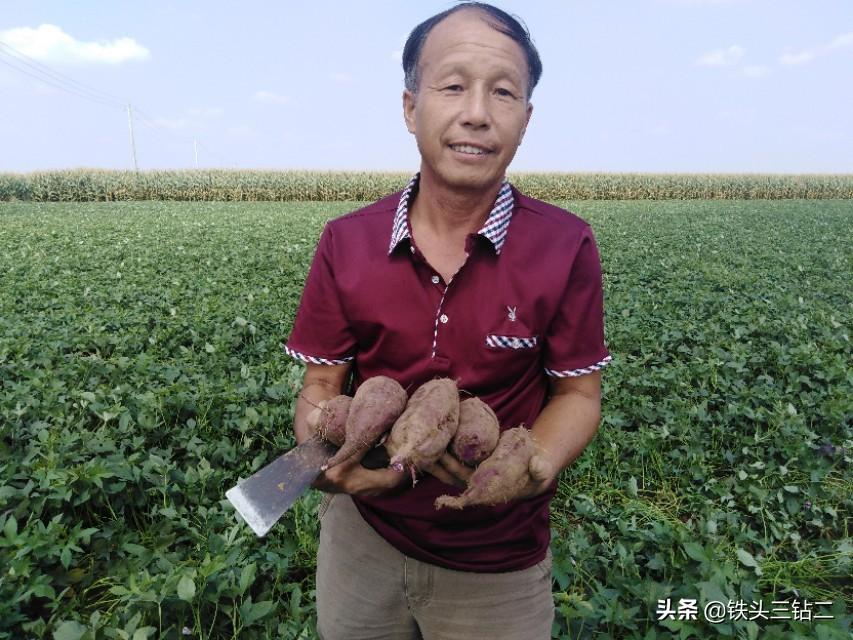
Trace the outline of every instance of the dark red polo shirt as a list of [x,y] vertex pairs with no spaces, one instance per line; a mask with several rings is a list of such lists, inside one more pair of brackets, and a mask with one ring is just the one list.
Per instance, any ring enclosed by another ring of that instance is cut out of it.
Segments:
[[[560,208],[525,196],[505,182],[483,229],[467,238],[468,259],[448,284],[429,266],[411,238],[407,205],[417,196],[417,174],[403,191],[329,222],[321,236],[286,351],[301,361],[330,364],[352,362],[356,387],[364,379],[381,374],[396,378],[410,393],[428,379],[447,376],[457,380],[459,388],[481,398],[495,410],[503,430],[523,424],[532,426],[546,400],[548,376],[577,376],[600,369],[611,360],[604,343],[602,280],[598,253],[591,229],[583,220]],[[427,474],[413,487],[405,486],[377,498],[354,498],[359,511],[369,524],[404,555],[455,570],[497,572],[523,569],[543,560],[550,538],[548,506],[556,488],[537,497],[500,506],[436,510],[432,504],[438,495],[460,492]]]

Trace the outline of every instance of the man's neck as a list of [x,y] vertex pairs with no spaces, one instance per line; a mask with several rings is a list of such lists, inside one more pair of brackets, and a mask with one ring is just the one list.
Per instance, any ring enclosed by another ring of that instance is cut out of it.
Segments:
[[476,232],[482,227],[493,207],[503,182],[499,182],[485,190],[465,192],[454,191],[439,185],[431,174],[422,171],[419,181],[418,193],[410,210],[412,225],[429,227],[437,236],[458,236]]

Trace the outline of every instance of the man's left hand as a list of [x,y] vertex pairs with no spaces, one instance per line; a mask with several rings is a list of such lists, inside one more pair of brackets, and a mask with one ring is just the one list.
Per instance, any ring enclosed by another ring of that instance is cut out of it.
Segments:
[[474,472],[474,469],[460,462],[450,453],[446,451],[438,461],[432,465],[422,470],[431,474],[446,484],[463,488],[467,487],[468,482],[471,476]]
[[556,476],[554,467],[541,450],[538,450],[531,458],[528,468],[528,480],[527,484],[519,493],[515,499],[524,499],[533,497],[541,494],[548,490]]
[[[529,475],[527,483],[515,498],[520,499],[536,496],[548,490],[555,477],[554,468],[542,451],[537,451],[531,459],[528,469]],[[423,469],[443,482],[452,486],[456,486],[464,489],[475,470],[460,462],[449,452],[445,452],[442,457],[433,466]]]

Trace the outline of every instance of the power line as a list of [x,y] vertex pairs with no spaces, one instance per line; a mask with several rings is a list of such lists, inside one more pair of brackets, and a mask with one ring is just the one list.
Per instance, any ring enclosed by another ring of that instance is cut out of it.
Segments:
[[0,62],[38,81],[57,89],[84,99],[109,107],[118,107],[115,103],[105,101],[74,90],[68,87],[36,75],[16,66],[0,56]]
[[224,160],[207,146],[200,143],[194,138],[187,138],[157,124],[153,118],[128,101],[106,92],[94,88],[79,82],[32,58],[6,43],[0,41],[0,62],[25,75],[47,85],[73,95],[105,106],[127,110],[128,114],[134,165],[136,165],[135,152],[135,144],[133,140],[133,116],[148,128],[162,136],[166,136],[186,144],[192,143],[203,148],[225,165]]
[[[92,88],[56,71],[49,67],[40,63],[0,40],[0,52],[6,59],[0,57],[0,61],[28,76],[62,90],[92,101],[111,106],[123,108],[126,101],[105,92]],[[9,62],[10,59],[18,65],[23,65],[44,77],[36,76],[24,69]]]

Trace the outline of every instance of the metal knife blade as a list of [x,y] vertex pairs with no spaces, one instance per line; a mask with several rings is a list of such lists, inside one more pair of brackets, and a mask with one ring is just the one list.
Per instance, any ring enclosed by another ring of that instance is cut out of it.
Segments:
[[312,438],[295,447],[226,492],[226,497],[244,519],[258,537],[263,537],[278,520],[308,488],[320,472],[320,468],[337,450],[336,446],[317,438]]
[[[263,537],[280,518],[310,486],[320,473],[320,469],[338,449],[333,445],[315,436],[292,449],[227,491],[226,497],[258,537]],[[365,455],[360,464],[370,469],[386,468],[390,461],[384,446],[377,446]]]

